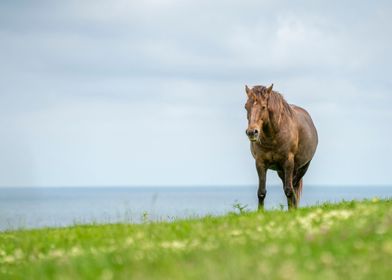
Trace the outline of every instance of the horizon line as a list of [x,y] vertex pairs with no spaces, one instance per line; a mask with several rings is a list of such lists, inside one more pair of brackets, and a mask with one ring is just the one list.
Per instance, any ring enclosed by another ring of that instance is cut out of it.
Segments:
[[[38,186],[36,185],[32,186],[22,185],[12,186],[0,185],[0,189],[11,188],[230,188],[253,187],[257,187],[257,184],[247,184],[225,185],[221,184],[209,185],[179,185],[174,185],[79,185],[81,186],[73,185],[54,185],[52,186],[48,185]],[[367,187],[392,187],[392,184],[307,184],[308,187],[360,187],[358,188]],[[267,185],[267,187],[282,187],[282,184],[270,184],[272,185]]]

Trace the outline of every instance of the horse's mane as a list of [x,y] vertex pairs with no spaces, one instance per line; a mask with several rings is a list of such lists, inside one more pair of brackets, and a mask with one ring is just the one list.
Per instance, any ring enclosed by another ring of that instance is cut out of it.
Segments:
[[293,109],[292,108],[287,102],[284,98],[283,95],[276,91],[272,90],[273,91],[268,91],[267,87],[259,85],[252,87],[252,91],[257,95],[255,96],[259,96],[264,99],[267,99],[267,106],[269,110],[273,112],[273,115],[279,119],[282,114],[288,115],[288,116],[292,117],[293,113]]

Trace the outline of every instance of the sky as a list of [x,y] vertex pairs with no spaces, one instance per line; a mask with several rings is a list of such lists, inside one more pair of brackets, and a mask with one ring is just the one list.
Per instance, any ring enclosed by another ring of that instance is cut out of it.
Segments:
[[[319,146],[305,179],[305,185],[392,185],[391,159],[392,155],[392,78],[392,3],[388,1],[190,1],[164,0],[132,1],[12,1],[2,0],[0,8],[0,186],[200,186],[257,185],[257,176],[245,131],[247,123],[244,107],[246,97],[244,86],[274,84],[274,89],[282,93],[288,102],[304,107],[311,114],[319,134]],[[278,176],[269,171],[267,184],[279,184]]]

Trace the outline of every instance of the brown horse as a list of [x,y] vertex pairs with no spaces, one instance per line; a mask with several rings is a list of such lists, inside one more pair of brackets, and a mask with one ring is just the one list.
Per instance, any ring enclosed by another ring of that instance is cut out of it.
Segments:
[[316,129],[310,116],[305,110],[297,106],[288,104],[284,99],[280,93],[272,90],[273,84],[269,87],[261,86],[255,86],[251,89],[245,87],[248,98],[245,107],[247,111],[248,125],[246,133],[251,143],[251,151],[256,163],[256,167],[259,178],[258,198],[259,202],[259,209],[264,209],[264,201],[266,194],[266,174],[268,168],[277,171],[283,183],[284,190],[288,203],[288,209],[297,208],[302,190],[302,178],[305,174],[316,149],[318,142],[318,137]]

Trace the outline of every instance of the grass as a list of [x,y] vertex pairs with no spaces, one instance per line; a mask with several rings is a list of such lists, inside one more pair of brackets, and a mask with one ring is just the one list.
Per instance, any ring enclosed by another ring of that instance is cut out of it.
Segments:
[[375,200],[369,201],[353,202],[344,202],[337,204],[325,204],[315,207],[303,208],[290,212],[274,210],[261,213],[243,211],[239,214],[231,214],[221,217],[209,217],[161,223],[98,225],[75,226],[67,228],[28,230],[13,231],[0,233],[0,279],[200,279],[384,279],[389,279],[392,272],[392,200]]

